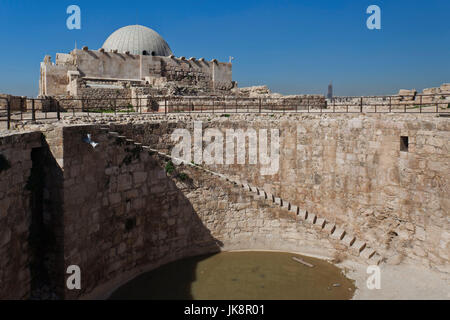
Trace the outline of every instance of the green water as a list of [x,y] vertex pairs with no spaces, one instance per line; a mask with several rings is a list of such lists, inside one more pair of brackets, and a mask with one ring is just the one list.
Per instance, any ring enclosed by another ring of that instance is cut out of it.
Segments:
[[[119,288],[111,295],[110,299],[192,299],[196,300],[237,299],[263,300],[267,299],[284,300],[313,299],[349,299],[353,296],[355,288],[353,282],[344,276],[338,268],[328,262],[318,259],[280,252],[223,252],[217,254],[184,259],[168,264],[139,276]],[[294,255],[315,266],[311,268],[293,260]]]

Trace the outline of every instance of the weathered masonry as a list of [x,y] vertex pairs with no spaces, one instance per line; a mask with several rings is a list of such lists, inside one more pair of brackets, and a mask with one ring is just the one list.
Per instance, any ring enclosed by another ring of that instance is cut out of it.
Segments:
[[[448,217],[450,124],[446,118],[411,115],[259,115],[239,114],[224,118],[219,115],[199,114],[142,117],[136,116],[133,123],[121,123],[121,116],[103,117],[104,124],[44,125],[40,131],[11,134],[0,137],[0,298],[64,298],[101,297],[139,273],[187,256],[232,249],[267,249],[344,257],[369,263],[375,258],[390,263],[419,263],[448,274],[450,239]],[[203,128],[265,129],[278,128],[280,132],[280,170],[273,176],[261,176],[258,165],[209,166],[205,171],[195,165],[171,166],[168,159],[154,150],[169,154],[174,142],[169,138],[175,128],[194,129],[194,121],[203,121]],[[82,271],[82,290],[69,291],[65,286],[66,267],[78,264]],[[88,133],[98,145],[94,148],[83,140]]]
[[100,92],[105,91],[110,96],[114,92],[120,96],[142,93],[148,94],[158,92],[158,88],[163,89],[171,85],[203,92],[228,91],[235,86],[232,80],[232,64],[220,62],[215,59],[207,61],[203,58],[195,58],[175,57],[165,41],[155,31],[143,26],[127,26],[116,31],[108,38],[99,50],[89,50],[86,46],[81,50],[74,49],[70,54],[57,53],[55,63],[51,62],[50,56],[46,56],[41,64],[39,91],[39,96],[102,97]]
[[230,90],[233,86],[231,64],[220,62],[216,60],[209,61],[193,58],[187,59],[183,57],[178,58],[173,56],[166,57],[158,56],[135,55],[122,53],[93,50],[74,50],[68,54],[56,53],[56,62],[52,63],[49,56],[41,63],[40,96],[87,96],[90,89],[103,88],[108,89],[123,90],[141,86],[146,87],[161,85],[172,82],[181,85],[201,87],[209,91],[220,90]]

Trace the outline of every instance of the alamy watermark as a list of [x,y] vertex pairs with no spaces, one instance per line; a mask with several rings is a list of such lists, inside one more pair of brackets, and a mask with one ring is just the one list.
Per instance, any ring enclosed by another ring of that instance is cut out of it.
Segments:
[[225,136],[222,130],[215,128],[207,128],[203,133],[203,124],[199,120],[194,123],[193,138],[190,131],[186,129],[175,129],[171,136],[172,141],[176,143],[171,154],[175,164],[179,164],[183,162],[188,163],[204,164],[211,165],[211,164],[226,165],[238,164],[242,165],[246,164],[246,157],[247,153],[246,142],[248,139],[248,164],[255,165],[259,163],[261,175],[273,175],[277,173],[279,169],[280,140],[279,129],[270,129],[270,153],[269,150],[269,129],[259,129],[258,132],[252,128],[247,128],[245,131],[241,129],[225,129]]
[[77,29],[77,30],[81,29],[81,10],[79,6],[75,5],[71,5],[67,7],[66,12],[66,13],[71,15],[66,19],[66,25],[69,30],[72,30]]
[[367,278],[366,284],[368,289],[371,290],[377,289],[381,289],[381,271],[378,265],[371,265],[367,267],[366,273],[371,275]]
[[79,266],[77,265],[71,265],[67,268],[66,273],[70,275],[67,279],[66,284],[67,288],[70,290],[80,290],[81,288],[81,270]]
[[366,25],[369,30],[379,29],[377,30],[381,29],[381,10],[379,6],[375,5],[371,5],[366,9],[366,13],[371,15],[367,18]]

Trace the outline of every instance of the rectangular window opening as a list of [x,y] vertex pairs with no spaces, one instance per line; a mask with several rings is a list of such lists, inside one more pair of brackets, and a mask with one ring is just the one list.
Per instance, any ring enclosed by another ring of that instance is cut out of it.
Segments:
[[400,139],[400,151],[407,152],[408,152],[408,136],[401,136]]

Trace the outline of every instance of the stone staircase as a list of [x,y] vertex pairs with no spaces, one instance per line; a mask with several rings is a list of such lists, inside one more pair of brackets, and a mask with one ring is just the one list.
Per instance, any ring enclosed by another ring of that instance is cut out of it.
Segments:
[[123,141],[128,145],[133,144],[134,146],[143,150],[152,152],[163,158],[170,160],[177,160],[185,165],[190,166],[196,169],[234,184],[242,188],[247,192],[252,193],[260,199],[271,202],[296,216],[301,220],[304,221],[317,231],[322,232],[332,239],[339,242],[347,247],[350,254],[362,258],[368,265],[378,265],[383,261],[383,257],[372,248],[368,246],[364,240],[357,238],[335,224],[293,204],[288,201],[267,192],[262,189],[229,177],[220,173],[214,172],[199,165],[187,162],[182,159],[176,158],[152,148],[149,146],[145,146],[114,131],[110,131],[110,127],[102,127],[101,130],[105,133]]

